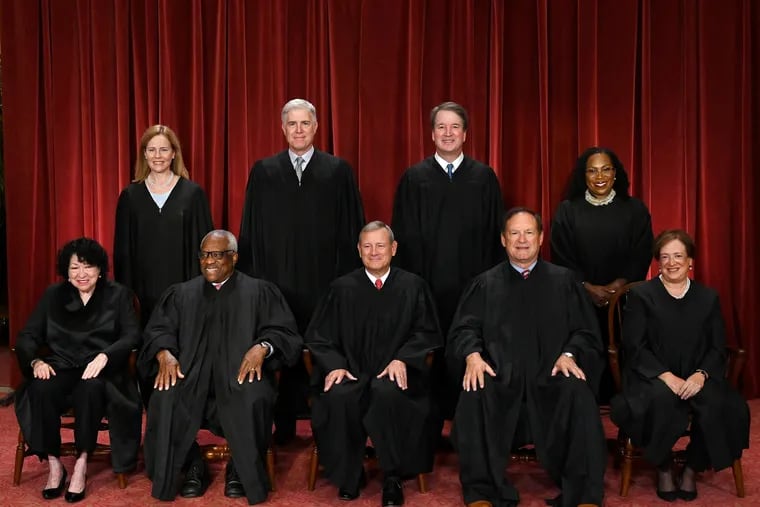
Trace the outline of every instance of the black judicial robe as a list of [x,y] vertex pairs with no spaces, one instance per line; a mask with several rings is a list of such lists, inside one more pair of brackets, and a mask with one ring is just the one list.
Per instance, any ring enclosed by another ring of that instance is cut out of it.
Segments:
[[16,414],[23,433],[32,450],[36,448],[33,436],[29,395],[26,382],[33,377],[30,362],[38,356],[38,348],[47,346],[52,354],[44,359],[56,371],[84,367],[103,351],[108,357],[108,362],[99,375],[105,384],[106,402],[106,415],[109,421],[112,466],[115,473],[129,472],[135,469],[140,441],[142,409],[136,381],[129,373],[128,364],[130,352],[139,345],[139,324],[134,309],[131,290],[117,283],[100,279],[87,305],[83,305],[77,289],[68,282],[54,284],[47,289],[19,335],[16,344],[16,354],[26,381],[16,390]]
[[579,281],[585,281],[597,285],[605,285],[619,278],[632,282],[645,279],[651,263],[653,236],[650,214],[644,203],[635,197],[622,197],[618,195],[609,205],[595,206],[587,202],[584,197],[562,201],[555,214],[551,229],[551,240],[552,262],[573,270]]
[[300,187],[287,150],[274,156],[255,162],[249,176],[239,238],[239,270],[252,276],[273,282],[281,289],[293,312],[301,332],[305,331],[317,303],[331,281],[357,267],[360,261],[356,248],[359,232],[365,223],[361,199],[352,168],[346,161],[316,149],[303,173]]
[[121,192],[117,203],[113,258],[115,279],[133,289],[140,300],[142,326],[146,324],[154,307],[162,293],[172,284],[182,282],[200,274],[197,255],[202,238],[214,228],[206,195],[200,186],[185,178],[180,178],[161,209],[157,206],[144,183],[132,183]]
[[500,242],[501,218],[504,207],[499,183],[493,170],[480,162],[466,156],[451,180],[432,155],[406,170],[398,185],[394,200],[392,226],[399,245],[395,265],[420,276],[428,282],[435,298],[442,332],[447,333],[461,293],[473,277],[492,267],[504,259],[505,254]]
[[[612,418],[632,439],[635,444],[644,447],[646,458],[657,465],[670,454],[671,449],[688,425],[690,409],[696,411],[692,432],[701,430],[712,468],[718,470],[731,466],[749,444],[749,412],[746,402],[729,384],[725,377],[726,370],[725,331],[717,292],[693,280],[683,299],[676,299],[668,293],[658,277],[631,289],[624,312],[622,394],[614,398],[612,404]],[[685,380],[698,369],[708,371],[709,378],[700,392],[688,401],[673,400],[675,404],[668,412],[649,409],[657,390],[664,386],[668,393],[673,393],[656,377],[667,370]]]
[[[302,341],[289,308],[278,288],[269,282],[252,278],[235,271],[219,292],[201,276],[170,287],[162,297],[144,333],[144,344],[138,360],[138,370],[144,379],[154,379],[158,371],[157,352],[168,349],[178,360],[185,377],[167,391],[155,391],[151,397],[144,443],[146,470],[153,483],[152,496],[164,500],[172,500],[178,491],[182,466],[188,451],[201,427],[209,393],[213,389],[216,410],[250,504],[260,502],[267,498],[268,483],[263,460],[271,435],[271,407],[275,400],[274,370],[285,364],[293,364],[301,354]],[[266,340],[273,345],[275,353],[264,361],[265,374],[261,381],[238,383],[237,376],[242,359],[251,346]]]
[[[466,452],[486,452],[493,484],[503,480],[503,472],[509,460],[513,436],[520,417],[526,417],[539,461],[555,481],[560,482],[568,450],[573,443],[564,437],[579,429],[568,420],[574,413],[556,414],[555,409],[560,403],[557,383],[567,381],[550,376],[554,364],[563,352],[571,352],[586,375],[589,392],[596,390],[603,365],[603,347],[590,301],[570,270],[539,260],[526,281],[508,262],[504,262],[476,277],[464,293],[448,336],[447,355],[462,364],[469,353],[478,352],[497,374],[494,379],[486,374],[486,389],[476,391],[482,402],[482,412],[460,414],[464,403],[472,401],[472,392],[461,394],[455,420],[453,442],[458,443],[473,440],[488,442],[487,449],[481,449],[475,444],[457,448],[461,459]],[[589,468],[598,469],[600,482],[604,466],[603,432],[593,397],[590,392],[581,411],[596,419],[587,422],[581,432],[593,432],[591,445],[583,451],[582,462],[598,460]],[[463,486],[466,502],[475,501],[469,497],[464,479]],[[553,427],[560,420],[568,426],[563,428]]]
[[[364,269],[360,268],[334,281],[316,310],[305,339],[314,359],[313,383],[314,391],[312,423],[327,476],[338,485],[345,485],[345,480],[337,463],[355,461],[347,470],[358,473],[364,451],[364,439],[351,460],[341,445],[340,425],[328,411],[323,390],[325,376],[334,369],[346,369],[359,379],[355,382],[347,379],[342,382],[354,385],[361,391],[370,390],[375,377],[395,358],[407,365],[408,391],[395,390],[406,395],[390,412],[380,413],[372,410],[373,400],[365,396],[362,401],[364,421],[350,421],[349,425],[365,425],[375,445],[381,465],[401,466],[405,474],[423,473],[432,469],[432,443],[429,436],[430,397],[426,359],[428,352],[442,346],[442,337],[438,327],[433,300],[426,283],[418,276],[393,267],[381,291],[371,283]],[[382,429],[390,426],[404,429],[384,433]]]

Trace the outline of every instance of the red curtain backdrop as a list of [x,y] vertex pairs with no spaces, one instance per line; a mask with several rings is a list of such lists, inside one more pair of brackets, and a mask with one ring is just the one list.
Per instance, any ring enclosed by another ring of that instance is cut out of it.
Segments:
[[587,146],[601,144],[615,149],[631,175],[633,194],[643,199],[651,210],[655,232],[670,227],[685,227],[697,240],[696,277],[719,290],[731,342],[741,344],[749,352],[744,394],[760,395],[760,361],[757,252],[759,141],[760,4],[751,0],[431,0],[1,0],[11,332],[15,336],[45,287],[54,280],[55,251],[67,240],[80,235],[92,236],[111,249],[116,201],[120,190],[131,180],[139,135],[149,124],[164,123],[178,131],[192,178],[206,188],[216,226],[238,231],[248,170],[255,160],[285,148],[278,113],[287,99],[304,96],[316,105],[319,116],[318,147],[348,159],[356,170],[368,219],[389,219],[396,183],[404,168],[432,153],[428,111],[443,99],[463,103],[472,114],[465,151],[495,168],[508,205],[534,206],[550,222],[576,157]]

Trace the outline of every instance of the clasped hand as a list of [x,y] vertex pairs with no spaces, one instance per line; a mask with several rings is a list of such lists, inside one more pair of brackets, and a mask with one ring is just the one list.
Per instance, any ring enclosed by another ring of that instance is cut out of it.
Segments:
[[584,283],[584,287],[591,297],[594,304],[598,307],[608,306],[610,298],[625,284],[625,279],[617,279],[606,285],[595,285],[588,282]]

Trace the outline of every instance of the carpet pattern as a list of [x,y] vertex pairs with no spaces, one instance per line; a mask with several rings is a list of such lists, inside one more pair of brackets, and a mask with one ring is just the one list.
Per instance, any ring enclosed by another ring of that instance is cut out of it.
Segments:
[[[306,490],[307,473],[311,451],[311,433],[308,421],[299,421],[298,436],[293,443],[276,449],[276,465],[277,489],[263,505],[289,507],[319,506],[376,507],[381,503],[381,473],[371,461],[366,464],[369,482],[359,498],[351,503],[337,500],[337,490],[323,478],[318,478],[315,492]],[[145,475],[142,462],[136,472],[130,475],[127,489],[121,491],[107,461],[92,461],[88,468],[87,498],[78,505],[107,506],[148,505],[163,506],[173,504],[192,506],[210,505],[227,506],[247,506],[245,499],[229,499],[223,496],[224,463],[215,463],[210,466],[213,482],[204,496],[198,499],[179,499],[174,502],[160,502],[150,497],[150,482]],[[18,428],[13,408],[0,408],[0,468],[5,471],[0,474],[0,506],[37,506],[45,503],[40,492],[46,480],[47,465],[32,457],[25,460],[21,483],[18,487],[12,487],[12,474]],[[701,475],[698,482],[699,498],[688,504],[692,507],[713,506],[760,506],[759,478],[760,468],[760,422],[753,417],[751,447],[743,456],[746,497],[742,499],[736,497],[731,469],[717,473],[707,472]],[[419,494],[415,480],[406,481],[404,488],[406,505],[430,507],[463,505],[458,479],[458,464],[456,453],[437,453],[434,472],[427,476],[428,494]],[[669,505],[656,497],[654,490],[654,469],[645,463],[635,463],[629,496],[625,498],[618,496],[620,471],[613,469],[611,457],[605,476],[605,506],[632,506]],[[508,473],[521,495],[521,507],[537,507],[545,505],[544,499],[558,495],[558,490],[537,464],[517,463],[508,467]],[[749,405],[753,415],[760,411],[760,400],[752,400]],[[605,418],[605,428],[609,438],[615,434],[615,427]],[[75,458],[63,458],[64,464],[71,473]],[[202,444],[215,438],[202,432],[199,439]],[[61,498],[48,503],[62,505],[66,502]],[[64,430],[64,439],[70,439],[70,432]],[[680,500],[673,505],[688,505]]]

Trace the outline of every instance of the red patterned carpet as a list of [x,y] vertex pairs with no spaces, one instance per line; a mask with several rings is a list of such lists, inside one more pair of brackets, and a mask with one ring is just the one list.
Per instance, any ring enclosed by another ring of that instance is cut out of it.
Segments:
[[[376,468],[368,467],[369,485],[355,502],[341,502],[336,497],[336,489],[323,479],[318,479],[316,491],[310,493],[306,488],[307,471],[310,454],[310,429],[307,421],[299,422],[297,442],[276,450],[277,490],[264,505],[279,506],[337,506],[352,507],[379,506],[381,495],[380,475]],[[40,493],[46,479],[47,467],[33,458],[25,460],[21,486],[12,487],[12,471],[18,429],[12,408],[0,409],[0,469],[0,506],[36,506],[45,503]],[[689,506],[740,506],[760,505],[760,493],[757,479],[760,474],[760,421],[753,420],[751,449],[744,454],[743,463],[745,479],[746,499],[736,498],[731,470],[725,470],[716,474],[711,472],[703,474],[698,484],[699,498]],[[80,505],[107,506],[148,505],[168,505],[150,498],[150,482],[144,475],[142,467],[130,477],[127,489],[120,490],[107,462],[97,461],[89,465],[87,497]],[[405,484],[406,506],[455,506],[462,505],[458,480],[456,454],[442,453],[437,456],[435,472],[427,477],[429,492],[421,495],[417,490],[416,481],[410,481]],[[630,493],[626,499],[618,496],[619,472],[613,468],[610,460],[605,479],[606,487],[605,506],[634,506],[667,505],[654,495],[654,473],[652,468],[644,464],[635,465]],[[535,464],[517,464],[509,467],[509,473],[522,495],[521,506],[543,506],[545,498],[554,496],[558,492],[544,472]],[[179,499],[174,503],[187,506],[218,505],[242,506],[247,504],[244,499],[228,499],[223,496],[223,464],[211,465],[213,483],[201,499]],[[760,410],[760,400],[754,400],[749,404],[753,415]],[[73,458],[64,458],[65,465],[71,471],[73,467]],[[606,420],[605,425],[610,436],[615,432],[613,426]],[[49,503],[60,505],[66,504],[61,497]],[[687,505],[684,501],[676,505]]]

